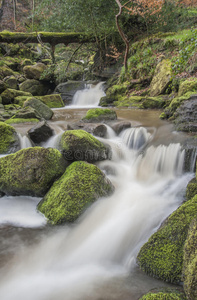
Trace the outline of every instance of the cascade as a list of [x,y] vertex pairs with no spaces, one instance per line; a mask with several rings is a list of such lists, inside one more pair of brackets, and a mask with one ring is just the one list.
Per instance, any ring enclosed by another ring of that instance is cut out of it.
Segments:
[[32,144],[29,138],[25,135],[22,136],[22,135],[18,133],[19,138],[20,142],[21,149],[28,148],[28,147],[32,147]]
[[85,107],[88,106],[92,107],[93,106],[98,106],[101,97],[105,96],[105,94],[103,90],[103,86],[104,82],[101,82],[94,86],[91,84],[87,85],[85,89],[84,90],[80,90],[76,92],[73,98],[72,103],[73,106]]
[[[0,271],[0,294],[2,300],[57,300],[96,300],[100,299],[117,300],[121,299],[128,300],[137,300],[144,293],[156,286],[160,286],[162,282],[150,281],[145,276],[141,280],[136,271],[136,258],[140,248],[159,227],[164,220],[181,204],[187,184],[194,174],[190,173],[183,173],[184,156],[185,154],[179,142],[166,145],[160,145],[156,147],[151,144],[153,136],[144,126],[127,129],[117,136],[111,127],[107,126],[107,134],[105,138],[97,138],[110,145],[112,152],[112,159],[97,163],[98,167],[105,172],[115,187],[115,193],[109,197],[100,199],[90,206],[80,217],[75,224],[56,227],[49,234],[47,233],[40,237],[40,241],[34,244],[20,246],[20,250],[15,251],[15,239],[11,250],[15,255],[13,260]],[[25,228],[52,228],[46,226],[46,221],[43,215],[38,213],[36,208],[39,198],[29,197],[4,197],[0,198],[0,226],[16,226],[21,230]],[[102,83],[87,89],[84,93],[80,91],[73,101],[74,105],[98,105],[102,92]],[[63,131],[58,125],[55,129],[55,135],[42,146],[56,148]],[[25,140],[25,146],[29,142]],[[162,136],[162,129],[159,134]]]

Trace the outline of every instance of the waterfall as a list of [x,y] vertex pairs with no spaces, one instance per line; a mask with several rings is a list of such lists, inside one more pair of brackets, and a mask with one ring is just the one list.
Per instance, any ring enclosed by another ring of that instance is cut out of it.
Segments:
[[28,148],[28,147],[32,147],[32,144],[29,138],[25,135],[22,136],[22,135],[18,133],[18,136],[20,141],[20,145],[21,149]]
[[[110,144],[113,154],[112,159],[97,164],[103,171],[109,170],[108,175],[115,187],[115,193],[107,198],[101,198],[88,208],[75,224],[71,226],[65,225],[56,229],[54,233],[44,239],[37,245],[28,248],[17,255],[17,261],[13,263],[13,268],[4,272],[1,279],[0,292],[2,300],[18,300],[22,299],[35,300],[72,300],[87,299],[91,300],[102,299],[120,299],[120,297],[107,296],[107,287],[113,286],[113,280],[120,278],[125,278],[135,270],[137,254],[140,248],[160,225],[162,221],[180,205],[187,183],[191,178],[192,174],[182,174],[184,158],[184,153],[178,143],[167,146],[161,145],[157,147],[150,146],[142,151],[142,147],[148,143],[151,137],[145,128],[142,127],[127,131],[117,137],[109,128],[108,138],[100,139]],[[135,295],[132,299],[133,300],[139,299]]]
[[105,96],[105,94],[103,90],[103,86],[104,82],[101,82],[94,86],[91,84],[87,85],[85,89],[84,90],[80,90],[76,92],[73,98],[72,103],[73,106],[83,107],[92,106],[98,106],[101,97]]

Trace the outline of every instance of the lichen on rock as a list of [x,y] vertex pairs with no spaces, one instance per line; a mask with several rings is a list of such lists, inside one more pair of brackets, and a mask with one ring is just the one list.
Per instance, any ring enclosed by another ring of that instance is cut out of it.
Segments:
[[62,177],[57,180],[53,185],[49,191],[38,205],[38,210],[45,215],[45,216],[51,223],[56,224],[61,224],[65,222],[74,222],[82,213],[87,207],[98,199],[98,198],[107,196],[111,194],[114,190],[113,186],[102,171],[95,165],[80,161],[71,164],[66,170]]

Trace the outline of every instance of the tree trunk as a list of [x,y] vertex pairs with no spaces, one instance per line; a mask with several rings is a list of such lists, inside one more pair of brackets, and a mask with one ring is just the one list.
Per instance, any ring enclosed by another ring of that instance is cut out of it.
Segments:
[[13,7],[13,3],[12,0],[3,0],[2,2],[1,9],[0,26],[0,30],[9,30],[13,31],[15,29],[14,22],[14,17],[13,13],[14,13]]

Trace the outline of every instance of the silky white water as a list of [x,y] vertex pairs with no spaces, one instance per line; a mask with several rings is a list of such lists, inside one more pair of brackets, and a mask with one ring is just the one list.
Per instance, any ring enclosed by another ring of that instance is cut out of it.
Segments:
[[87,85],[85,89],[77,91],[74,96],[72,102],[72,106],[81,107],[86,107],[90,106],[90,107],[94,106],[98,106],[100,101],[101,97],[105,96],[105,91],[104,93],[103,86],[104,82],[100,82],[94,86],[91,84]]
[[[116,294],[113,282],[126,278],[135,271],[137,254],[140,248],[147,240],[151,234],[155,232],[165,218],[180,205],[187,184],[193,174],[183,174],[182,170],[184,158],[184,154],[179,143],[171,144],[167,146],[161,145],[157,147],[150,145],[151,135],[145,128],[143,130],[143,153],[140,147],[135,146],[139,137],[139,128],[132,129],[133,133],[133,142],[129,144],[123,133],[118,136],[109,127],[106,139],[100,139],[110,145],[113,153],[111,161],[104,161],[97,164],[108,176],[116,188],[112,196],[100,199],[91,206],[84,213],[76,223],[70,226],[66,225],[59,228],[33,247],[25,247],[21,253],[19,252],[12,263],[8,268],[4,267],[1,277],[0,290],[0,300],[44,300],[121,299],[125,300],[127,296]],[[42,226],[45,222],[44,217],[36,212],[36,202],[27,207],[25,214],[26,218],[30,220],[28,225],[23,213],[20,219],[19,207],[23,208],[22,199],[3,197],[0,204],[4,209],[2,213],[8,216],[3,219],[3,223],[25,226]],[[5,210],[5,204],[9,200],[8,208],[12,200],[17,208],[18,220],[13,217],[13,210],[9,218],[10,209]],[[55,138],[47,144],[56,148],[56,142]],[[132,281],[131,288],[132,300],[138,299],[132,291]],[[110,287],[110,296],[106,284]]]
[[[0,230],[7,232],[6,239],[1,239],[0,252],[0,299],[5,300],[117,300],[137,300],[143,294],[152,288],[164,286],[164,284],[139,273],[136,267],[136,257],[141,246],[145,243],[152,233],[156,231],[164,219],[182,203],[188,181],[193,177],[192,173],[183,173],[184,152],[181,147],[178,133],[173,134],[159,125],[155,127],[151,124],[144,126],[137,119],[137,113],[133,109],[135,120],[130,118],[133,127],[122,131],[118,137],[111,127],[107,125],[107,135],[99,140],[109,144],[112,150],[112,159],[108,161],[102,161],[97,164],[106,174],[115,186],[115,192],[111,197],[99,199],[88,208],[75,224],[52,228],[47,226],[44,216],[37,212],[36,207],[40,199],[32,197],[0,197]],[[75,94],[72,105],[59,110],[51,124],[56,134],[41,146],[56,148],[68,122],[81,117],[81,109],[85,107],[98,106],[101,97],[105,95],[103,89],[103,82]],[[32,146],[30,141],[21,128],[23,134],[19,134],[21,149]],[[40,242],[32,242],[31,230],[46,230],[47,234],[38,234]],[[147,120],[150,111],[146,111],[139,119]],[[24,242],[19,236],[28,230],[24,238],[28,243]],[[70,108],[81,107],[74,113]],[[2,255],[6,257],[5,262],[1,263]],[[159,140],[166,144],[159,145]],[[11,260],[8,259],[11,252]],[[170,140],[174,143],[165,142]],[[10,229],[13,236],[9,234]]]

